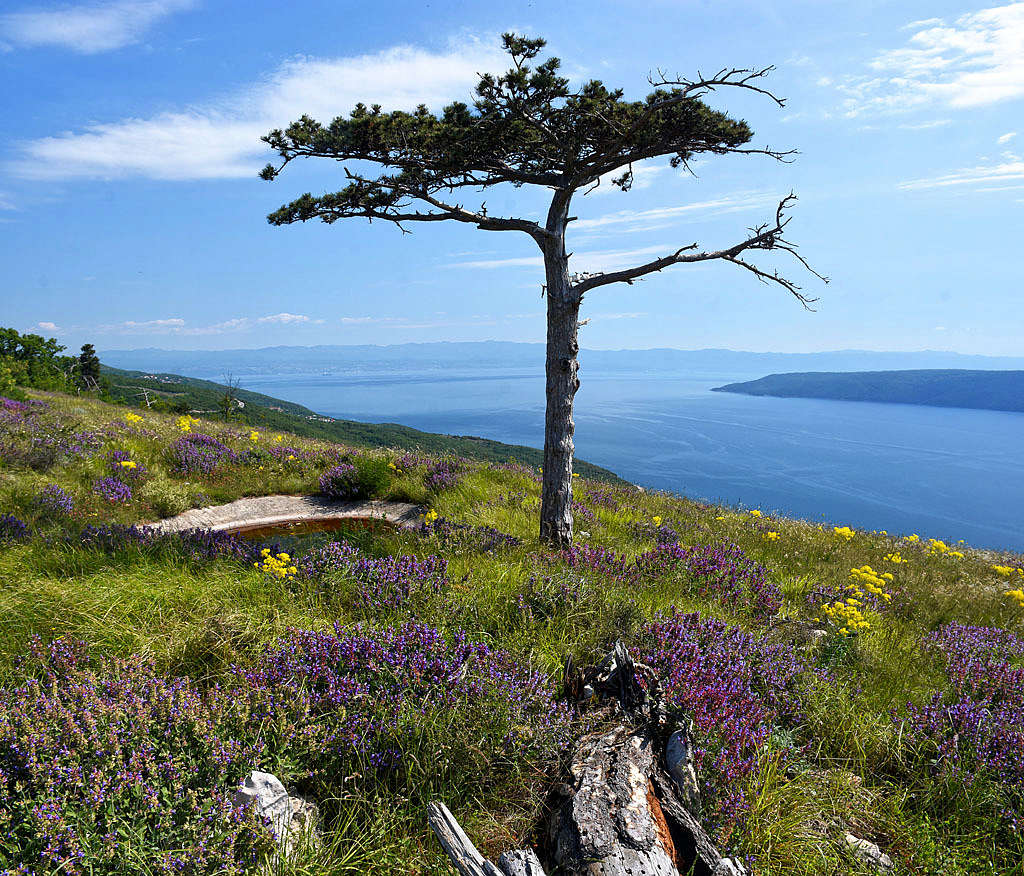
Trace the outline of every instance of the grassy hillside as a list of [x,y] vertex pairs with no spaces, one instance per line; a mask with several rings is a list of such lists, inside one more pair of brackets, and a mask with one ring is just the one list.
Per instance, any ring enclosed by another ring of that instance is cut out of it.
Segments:
[[[536,541],[540,483],[535,467],[344,445],[269,429],[118,407],[76,397],[36,394],[39,403],[0,403],[0,873],[209,874],[251,872],[268,850],[267,828],[231,804],[233,789],[252,768],[266,769],[321,806],[324,843],[270,869],[276,874],[451,873],[423,818],[428,800],[445,801],[488,857],[531,842],[548,794],[561,781],[572,742],[602,719],[564,703],[558,679],[566,655],[588,666],[619,638],[656,673],[675,716],[695,722],[705,825],[722,847],[743,856],[755,874],[867,874],[847,849],[846,832],[879,843],[902,873],[959,875],[1019,873],[1024,854],[1024,560],[902,534],[835,529],[579,477],[575,491],[578,545],[557,553]],[[263,547],[212,534],[156,537],[124,525],[245,495],[315,492],[328,470],[351,493],[416,501],[428,512],[417,531],[366,529]]]
[[716,387],[714,391],[764,396],[833,399],[1024,412],[1024,371],[937,370],[884,371],[840,373],[824,372],[773,374],[756,380]]
[[[371,424],[322,416],[303,406],[244,389],[231,389],[232,396],[239,401],[229,405],[230,420],[237,423],[287,431],[296,435],[370,447],[391,447],[435,453],[451,453],[483,461],[504,462],[516,460],[531,466],[542,466],[543,453],[540,449],[519,445],[512,445],[473,436],[459,436],[428,433],[397,424]],[[219,416],[228,386],[214,382],[172,374],[157,374],[104,367],[104,373],[110,381],[110,395],[116,402],[145,407],[147,395],[157,410],[185,412],[199,411],[210,417]],[[583,476],[610,482],[621,481],[613,472],[582,460],[577,460],[574,467]]]

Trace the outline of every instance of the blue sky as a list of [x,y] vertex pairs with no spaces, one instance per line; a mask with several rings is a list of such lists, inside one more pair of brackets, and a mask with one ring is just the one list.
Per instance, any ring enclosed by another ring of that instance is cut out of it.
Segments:
[[[574,203],[578,221],[569,244],[578,270],[626,267],[696,241],[709,246],[737,241],[791,189],[799,195],[790,234],[831,285],[806,277],[805,290],[822,297],[814,313],[731,265],[678,266],[637,284],[596,289],[584,303],[583,347],[726,347],[751,350],[934,349],[1013,355],[1024,353],[1021,253],[1024,206],[1024,2],[996,5],[955,2],[734,2],[386,3],[141,0],[72,4],[7,1],[0,19],[3,144],[0,148],[0,260],[4,266],[0,323],[56,336],[72,347],[91,340],[97,347],[232,348],[270,345],[543,338],[542,270],[531,239],[438,222],[405,236],[389,224],[353,221],[270,228],[264,215],[301,193],[341,187],[341,167],[331,164],[292,166],[273,184],[255,176],[269,157],[258,137],[306,112],[325,121],[360,101],[402,109],[469,99],[477,71],[505,69],[497,38],[506,29],[545,37],[573,79],[600,78],[639,98],[655,68],[685,75],[730,66],[777,65],[770,87],[788,99],[785,109],[743,93],[721,93],[709,102],[751,122],[757,144],[801,150],[795,164],[780,165],[759,156],[708,159],[693,178],[650,161],[627,195],[605,186]],[[545,193],[522,190],[486,195],[489,210],[539,217]]]

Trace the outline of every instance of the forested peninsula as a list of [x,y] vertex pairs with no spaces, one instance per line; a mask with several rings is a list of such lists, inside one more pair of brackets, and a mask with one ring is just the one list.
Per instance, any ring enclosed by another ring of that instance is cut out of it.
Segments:
[[929,369],[914,370],[851,372],[816,372],[772,374],[756,380],[715,387],[713,391],[763,396],[863,401],[1024,412],[1024,371],[960,370]]

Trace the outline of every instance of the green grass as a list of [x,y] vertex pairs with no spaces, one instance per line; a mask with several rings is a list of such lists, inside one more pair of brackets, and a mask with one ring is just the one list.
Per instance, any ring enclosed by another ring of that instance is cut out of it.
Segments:
[[[815,664],[830,671],[803,691],[804,723],[786,730],[789,741],[765,749],[752,785],[746,830],[728,841],[764,874],[860,873],[841,839],[846,830],[879,841],[904,873],[952,874],[1013,872],[1024,852],[1019,835],[1011,847],[991,823],[1002,789],[983,782],[966,789],[949,785],[922,768],[905,746],[897,716],[947,684],[941,663],[921,645],[926,635],[948,621],[1024,631],[1024,611],[1002,594],[1008,585],[991,570],[995,561],[1024,566],[1020,558],[972,551],[961,545],[962,558],[895,535],[857,531],[849,540],[817,524],[744,512],[581,477],[576,489],[591,518],[576,520],[586,542],[633,557],[652,547],[651,520],[661,516],[687,546],[732,541],[767,568],[783,594],[780,622],[770,626],[699,592],[696,582],[674,573],[636,586],[568,566],[536,540],[539,486],[536,474],[468,460],[459,486],[434,495],[425,489],[421,469],[395,471],[379,484],[379,495],[416,501],[452,521],[495,528],[523,540],[520,546],[484,553],[467,546],[446,551],[450,588],[396,609],[374,612],[356,605],[344,581],[330,587],[274,578],[234,561],[194,562],[175,552],[122,551],[111,555],[81,548],[72,536],[85,524],[148,521],[180,509],[252,495],[313,492],[328,456],[346,451],[315,438],[286,435],[282,442],[307,454],[294,462],[263,457],[205,478],[176,476],[167,463],[166,448],[179,434],[175,415],[146,412],[137,429],[123,428],[125,410],[91,400],[47,395],[57,421],[104,433],[101,452],[37,471],[0,462],[0,510],[27,519],[37,536],[0,550],[0,685],[16,685],[26,671],[19,660],[32,636],[81,638],[99,655],[150,657],[164,674],[188,676],[206,684],[226,679],[231,665],[245,665],[288,629],[326,629],[333,625],[399,623],[409,617],[501,647],[556,681],[566,654],[585,664],[601,656],[618,637],[632,642],[644,621],[675,606],[787,641],[820,610],[805,597],[819,588],[846,587],[854,566],[894,572],[894,599],[883,612],[869,612],[870,629],[850,640],[832,631],[812,650]],[[559,779],[557,763],[539,775],[528,762],[505,764],[496,785],[465,783],[449,763],[447,715],[435,715],[416,732],[404,786],[358,774],[321,805],[332,813],[322,845],[271,871],[280,874],[449,873],[424,824],[425,797],[444,798],[478,843],[489,854],[529,841],[546,793]],[[127,506],[108,506],[90,488],[107,470],[102,453],[111,448],[127,450],[150,471],[148,483]],[[438,553],[435,541],[412,532],[378,532],[359,535],[361,548],[374,555]],[[33,505],[37,492],[54,482],[75,496],[76,509],[71,519],[47,519]],[[262,429],[255,443],[238,426],[210,421],[198,427],[240,451],[275,445],[274,432]],[[486,775],[490,765],[469,747],[457,755],[469,775]],[[390,448],[347,450],[394,463],[405,444]],[[614,508],[601,504],[600,492],[611,492]],[[908,562],[896,565],[885,558],[896,551]]]

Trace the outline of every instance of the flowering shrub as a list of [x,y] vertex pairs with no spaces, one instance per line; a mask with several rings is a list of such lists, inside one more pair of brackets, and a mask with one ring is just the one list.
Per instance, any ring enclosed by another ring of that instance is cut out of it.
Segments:
[[0,517],[0,543],[22,540],[28,538],[29,534],[28,526],[24,522],[10,514],[2,514]]
[[461,479],[461,473],[462,467],[457,461],[449,459],[442,459],[429,465],[424,476],[424,487],[433,492],[437,492],[457,486]]
[[111,476],[129,485],[135,485],[144,480],[148,472],[145,466],[131,459],[131,455],[128,451],[114,450],[107,455]]
[[433,538],[446,550],[452,550],[460,548],[483,553],[521,545],[522,541],[516,537],[489,526],[478,526],[453,522],[438,516],[436,512],[430,511],[420,529],[421,534]]
[[800,716],[799,677],[806,668],[789,645],[769,644],[738,628],[699,615],[674,612],[669,616],[657,617],[640,631],[640,661],[651,667],[659,678],[667,703],[692,719],[696,729],[695,753],[705,799],[705,812],[723,840],[741,823],[746,810],[748,786],[759,757],[775,725],[796,723]]
[[212,474],[222,463],[238,461],[236,454],[224,444],[210,436],[196,433],[187,432],[173,442],[168,450],[168,456],[172,469],[179,474],[206,475]]
[[260,559],[254,562],[254,567],[262,572],[280,580],[293,580],[299,571],[293,564],[291,556],[286,552],[273,553],[270,548],[263,548],[260,553]]
[[43,513],[52,517],[63,517],[71,514],[74,509],[74,499],[56,484],[51,484],[44,488],[36,495],[34,504]]
[[723,542],[717,545],[703,545],[684,547],[678,544],[661,544],[637,558],[636,565],[645,577],[658,577],[672,571],[682,571],[697,587],[697,592],[702,596],[714,596],[735,610],[746,610],[756,616],[766,617],[775,615],[781,606],[782,598],[778,587],[769,577],[769,570],[751,559],[736,545],[729,542]]
[[922,706],[909,705],[907,742],[911,750],[943,776],[969,787],[986,780],[997,783],[1008,800],[1008,814],[1013,824],[1024,818],[1024,694],[1024,639],[1003,629],[955,624],[943,626],[926,640],[926,646],[945,659],[951,689],[937,692]]
[[131,549],[153,553],[167,550],[195,561],[208,561],[222,558],[238,560],[247,563],[254,562],[260,553],[257,546],[238,537],[221,531],[194,529],[173,533],[162,533],[132,525],[107,524],[98,526],[86,525],[76,538],[64,537],[68,543],[76,543],[82,547],[110,554]]
[[240,723],[232,699],[217,688],[203,695],[186,679],[162,679],[144,661],[107,661],[102,677],[90,668],[84,650],[60,639],[47,647],[35,638],[31,652],[39,665],[38,676],[13,689],[0,692],[0,855],[17,873],[124,874],[123,843],[129,841],[158,874],[245,873],[271,845],[270,832],[232,802],[233,790],[260,755],[260,745],[233,737],[225,728]]
[[569,548],[560,552],[559,557],[571,568],[583,568],[602,576],[628,583],[635,583],[639,578],[637,567],[624,556],[618,556],[614,550],[582,544],[574,544]]
[[345,543],[331,542],[306,556],[300,563],[302,574],[314,580],[322,580],[333,574],[340,574],[354,579],[358,584],[356,593],[357,603],[367,608],[394,608],[405,604],[415,593],[438,593],[446,583],[447,559],[431,555],[423,559],[412,556],[389,556],[374,558],[364,556],[354,547]]
[[319,483],[321,494],[329,498],[338,499],[355,499],[361,497],[361,488],[358,472],[355,466],[350,463],[341,463],[329,469],[321,475]]
[[[294,631],[265,652],[254,669],[243,674],[247,688],[302,697],[309,715],[303,737],[303,748],[328,777],[344,775],[354,759],[380,768],[395,768],[403,764],[403,752],[426,714],[444,712],[446,743],[453,750],[473,748],[477,757],[544,755],[566,743],[570,711],[554,699],[543,676],[519,665],[504,652],[468,640],[465,632],[446,634],[423,624],[409,622],[399,627],[375,630],[358,627],[347,631],[335,624],[334,632]],[[441,759],[450,770],[455,760],[450,749]],[[474,727],[471,742],[463,731],[465,726]],[[472,780],[463,773],[459,781]]]
[[100,496],[110,503],[119,503],[126,504],[130,502],[132,497],[132,492],[130,487],[122,481],[113,477],[104,477],[94,482],[93,487],[93,492]]

